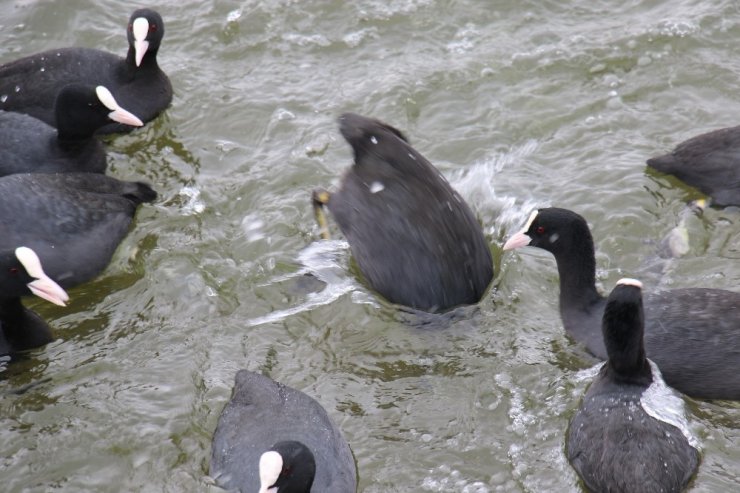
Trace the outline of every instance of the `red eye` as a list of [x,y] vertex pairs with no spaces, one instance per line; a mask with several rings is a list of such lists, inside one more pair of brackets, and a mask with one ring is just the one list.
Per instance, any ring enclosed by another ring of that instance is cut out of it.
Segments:
[[545,228],[542,226],[538,226],[536,229],[536,233],[541,235],[545,233]]
[[157,28],[156,24],[152,24],[151,26],[150,24],[149,31],[151,32],[155,32]]
[[13,267],[9,268],[9,273],[12,275],[17,275],[19,271],[20,270],[16,267]]
[[133,24],[130,23],[128,26],[128,30],[131,31],[133,28]]

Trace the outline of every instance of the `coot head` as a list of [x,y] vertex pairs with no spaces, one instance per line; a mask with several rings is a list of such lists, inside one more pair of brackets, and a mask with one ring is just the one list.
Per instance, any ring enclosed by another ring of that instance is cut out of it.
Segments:
[[129,53],[133,53],[134,61],[137,67],[141,65],[145,57],[155,59],[156,55],[164,35],[164,24],[160,14],[153,10],[149,9],[138,9],[131,15],[128,26],[127,31],[128,40],[130,48]]
[[643,339],[644,335],[644,316],[642,296],[642,284],[635,279],[623,278],[617,284],[608,297],[603,317],[602,330],[608,358],[608,367],[613,377],[622,381],[636,381],[641,384],[649,384],[651,380],[651,372],[646,356]]
[[144,124],[138,117],[121,107],[108,89],[102,85],[96,87],[77,84],[71,84],[60,90],[55,103],[55,109],[59,140],[85,140],[90,138],[95,131],[112,121],[132,126],[140,127]]
[[69,298],[66,292],[55,282],[45,274],[38,256],[33,250],[27,247],[18,247],[13,251],[0,254],[0,298],[15,298],[32,294],[58,305],[65,306]]
[[297,441],[282,441],[277,443],[268,451],[262,454],[259,463],[260,487],[259,493],[310,493],[316,471],[315,457],[305,445]]
[[574,246],[580,244],[593,244],[591,234],[587,223],[583,217],[570,210],[558,208],[544,208],[533,211],[522,229],[507,240],[503,248],[505,250],[509,250],[527,246],[539,247],[552,253],[556,256],[567,253]]

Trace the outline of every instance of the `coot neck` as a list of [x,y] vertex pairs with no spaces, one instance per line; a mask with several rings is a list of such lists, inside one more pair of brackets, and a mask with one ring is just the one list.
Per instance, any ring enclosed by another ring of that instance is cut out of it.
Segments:
[[558,269],[560,281],[560,306],[561,312],[565,309],[586,309],[590,306],[604,299],[596,290],[595,275],[595,258],[593,242],[589,234],[588,238],[572,242],[570,247],[558,252],[554,252]]
[[639,386],[648,387],[653,382],[652,374],[652,370],[647,359],[643,357],[641,363],[634,367],[628,370],[620,369],[610,360],[606,362],[602,370],[602,376],[612,381],[622,384],[630,384]]
[[68,130],[61,128],[57,130],[57,140],[59,147],[66,151],[75,151],[83,148],[90,143],[94,133],[86,131],[80,131],[80,129]]
[[29,310],[22,305],[20,298],[11,298],[0,301],[0,328],[12,351],[17,351],[37,347],[52,341],[53,338],[50,327],[35,313]]

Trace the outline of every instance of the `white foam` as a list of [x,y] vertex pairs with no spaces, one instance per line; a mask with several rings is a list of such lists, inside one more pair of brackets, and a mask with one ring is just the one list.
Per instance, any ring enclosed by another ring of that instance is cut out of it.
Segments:
[[282,320],[290,316],[312,310],[317,307],[329,304],[344,295],[356,289],[357,285],[353,279],[347,275],[345,267],[338,262],[338,256],[349,249],[349,245],[346,241],[334,240],[321,240],[309,245],[298,254],[298,261],[306,267],[286,275],[273,278],[269,283],[275,283],[299,277],[308,274],[313,275],[320,280],[326,283],[326,287],[321,291],[316,293],[309,293],[304,301],[298,305],[281,310],[276,310],[266,315],[246,321],[248,325],[255,326]]
[[681,396],[664,382],[660,371],[657,365],[648,359],[652,372],[653,382],[641,396],[641,405],[647,414],[663,422],[677,427],[686,438],[692,447],[699,449],[699,444],[696,438],[691,433],[685,411],[685,404]]
[[235,9],[237,10],[233,10],[227,14],[227,22],[235,22],[240,19],[243,13],[242,9]]
[[186,186],[179,191],[179,195],[186,197],[188,200],[181,208],[183,215],[190,215],[201,214],[205,209],[205,204],[200,197],[201,193],[196,187]]

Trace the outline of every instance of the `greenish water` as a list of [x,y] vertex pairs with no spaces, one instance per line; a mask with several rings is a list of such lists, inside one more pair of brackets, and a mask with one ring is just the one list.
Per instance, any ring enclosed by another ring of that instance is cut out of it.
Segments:
[[[224,1],[164,0],[155,5],[166,21],[166,34],[159,57],[177,92],[171,108],[152,125],[110,141],[110,173],[118,178],[150,180],[162,195],[157,204],[141,208],[135,226],[100,279],[70,291],[72,302],[66,309],[28,300],[54,327],[58,340],[0,371],[0,476],[6,492],[69,491],[216,491],[207,478],[211,436],[239,368],[261,371],[318,399],[342,429],[356,456],[361,492],[579,491],[578,482],[563,453],[566,426],[588,382],[582,372],[594,363],[564,335],[557,309],[557,273],[552,257],[533,249],[502,255],[501,245],[536,206],[555,205],[578,211],[590,221],[597,245],[598,277],[608,291],[624,275],[641,278],[649,286],[707,286],[737,290],[740,285],[740,212],[714,209],[690,223],[691,251],[666,265],[655,260],[656,245],[677,223],[685,202],[700,195],[672,179],[647,172],[643,161],[702,131],[739,124],[740,86],[740,8],[734,0],[539,1],[327,0]],[[479,215],[495,256],[496,284],[473,312],[445,328],[430,330],[408,325],[358,281],[344,242],[319,242],[309,202],[312,188],[334,184],[352,156],[334,120],[344,110],[374,116],[397,126],[446,175]],[[0,62],[58,46],[81,45],[125,52],[124,25],[137,2],[2,0]],[[686,400],[704,455],[692,492],[736,492],[740,483],[740,408],[736,403]],[[310,282],[309,272],[325,283]]]

